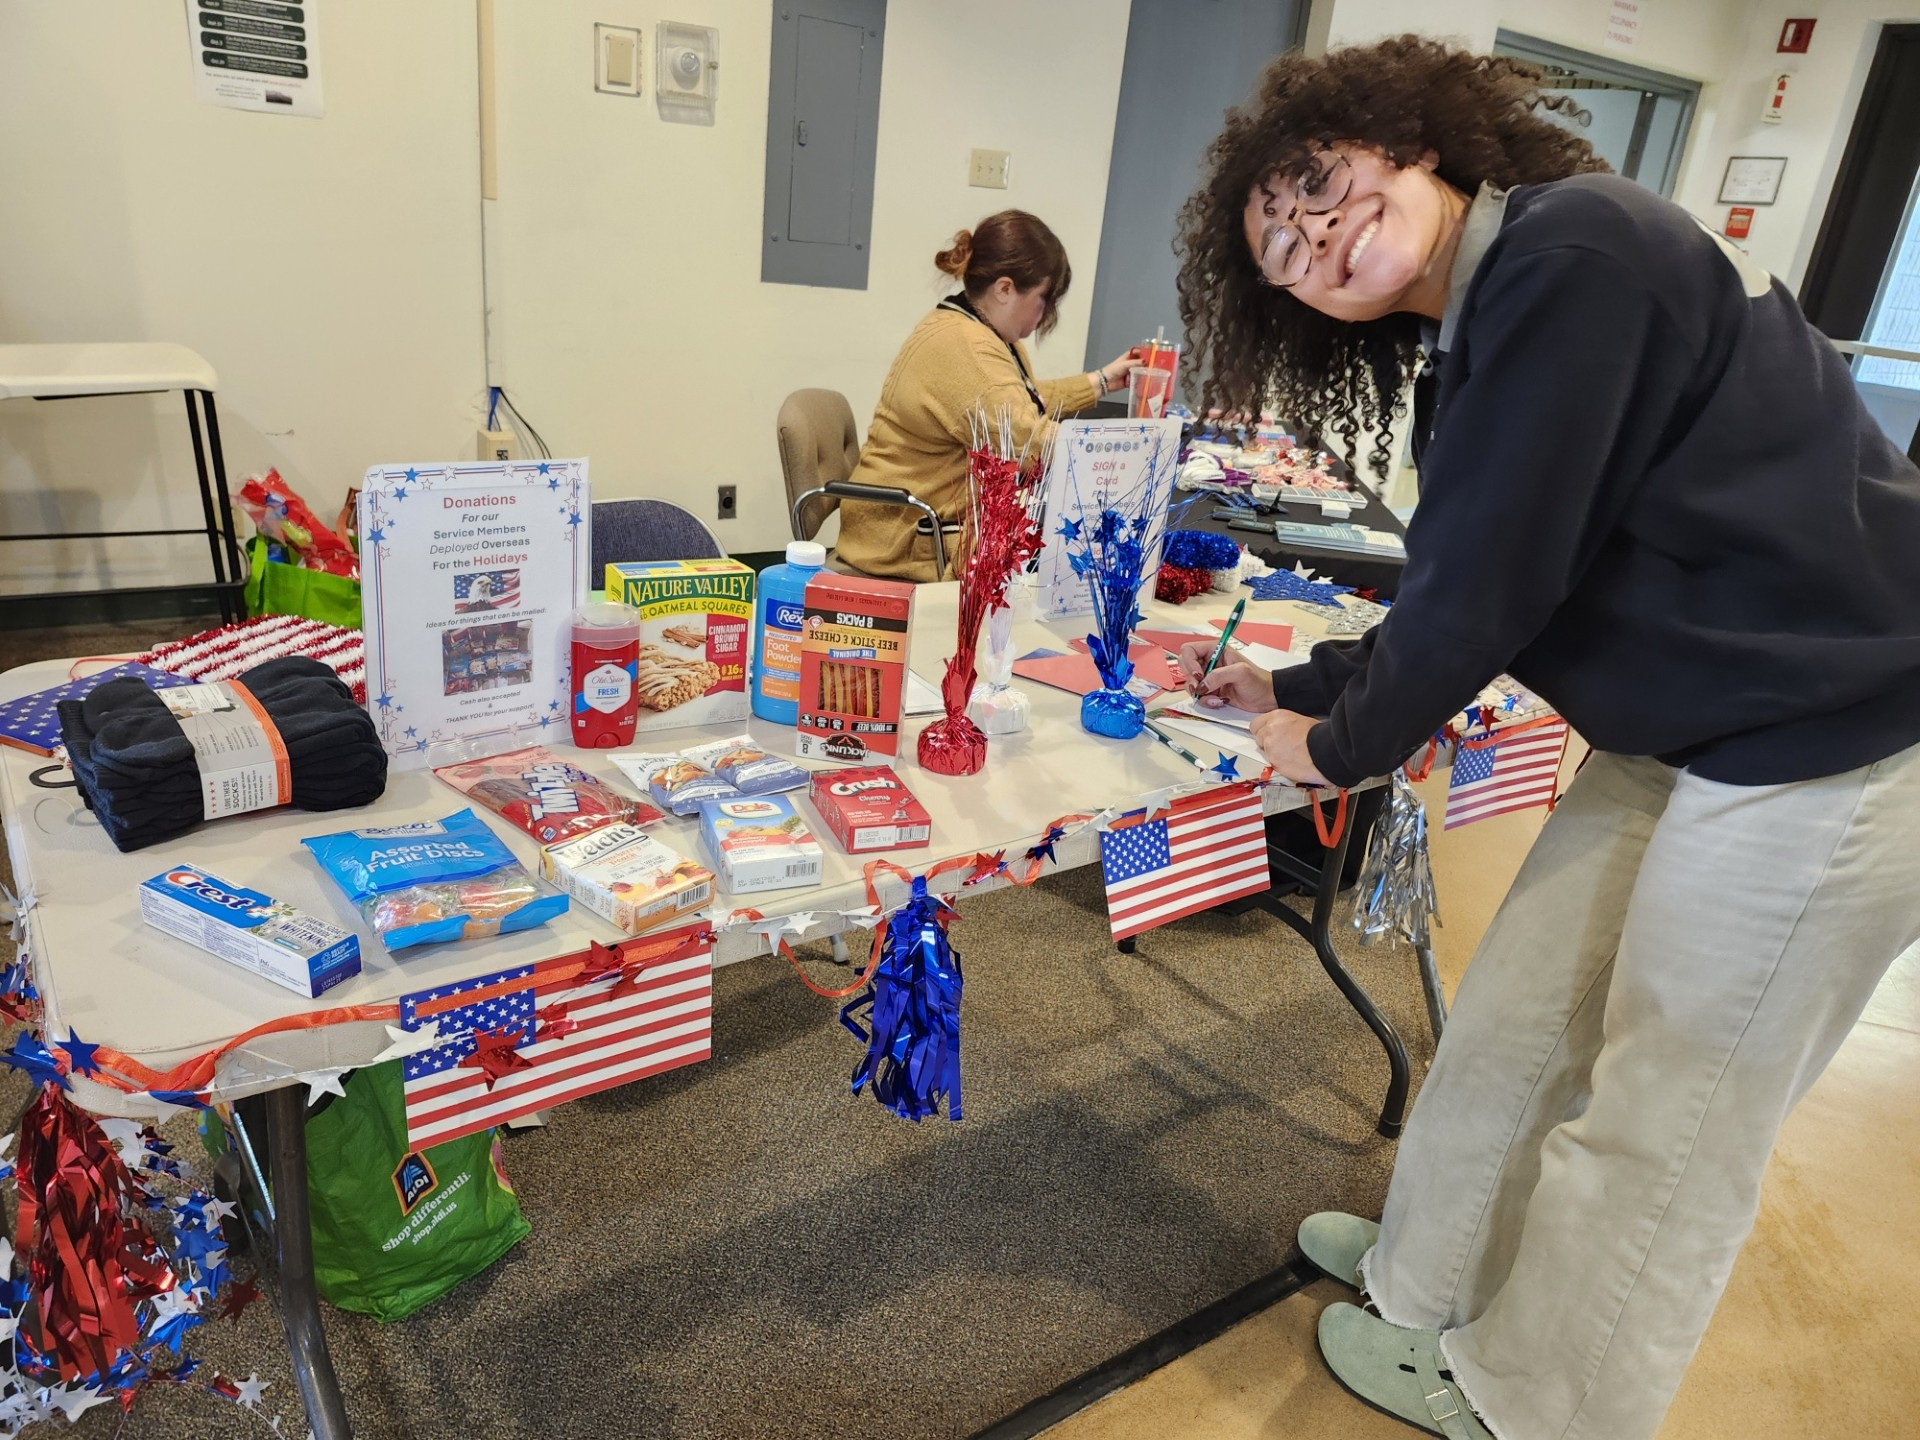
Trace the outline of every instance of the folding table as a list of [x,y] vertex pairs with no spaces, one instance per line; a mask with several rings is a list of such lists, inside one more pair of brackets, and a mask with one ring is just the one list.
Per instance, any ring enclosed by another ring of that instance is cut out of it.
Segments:
[[[72,791],[37,788],[30,779],[47,761],[0,749],[0,805],[18,882],[37,902],[27,915],[27,941],[50,1035],[74,1032],[162,1071],[267,1021],[302,1010],[392,1003],[401,995],[622,939],[612,926],[578,907],[556,924],[479,943],[430,946],[397,959],[384,951],[297,843],[301,837],[355,827],[444,817],[469,801],[424,770],[393,774],[383,800],[365,810],[323,815],[283,809],[209,823],[175,842],[127,855],[116,852]],[[946,857],[1004,850],[1018,860],[1057,817],[1132,807],[1143,798],[1205,777],[1149,737],[1113,742],[1080,729],[1077,696],[1021,681],[1033,705],[1029,730],[991,739],[985,771],[970,777],[943,777],[920,769],[911,758],[921,721],[910,721],[896,768],[931,814],[934,844],[890,857],[918,874]],[[307,1220],[302,1074],[366,1064],[390,1043],[382,1023],[361,1022],[274,1033],[249,1042],[224,1059],[210,1093],[217,1102],[267,1092],[282,1306],[297,1379],[318,1440],[350,1434],[317,1307]],[[138,884],[181,861],[363,931],[364,971],[313,1003],[142,924],[136,894]],[[1349,837],[1343,830],[1317,867],[1275,854],[1275,870],[1315,894],[1310,919],[1278,903],[1268,907],[1310,939],[1320,963],[1380,1042],[1390,1064],[1379,1130],[1398,1134],[1410,1088],[1407,1054],[1394,1028],[1339,960],[1328,934]],[[715,914],[750,905],[767,917],[813,912],[802,938],[819,939],[862,923],[845,915],[867,904],[862,856],[847,856],[827,836],[824,883],[818,888],[716,900]],[[957,585],[918,587],[909,658],[920,675],[937,678],[953,646]],[[678,748],[748,730],[772,753],[792,753],[792,731],[756,720],[640,737],[642,748]],[[1203,630],[1206,617],[1224,615],[1230,597],[1209,595],[1178,608],[1149,602],[1150,626]],[[66,679],[66,662],[47,662],[0,674],[0,701]],[[769,953],[764,932],[738,926],[720,930],[713,953],[718,965]],[[75,1101],[102,1114],[144,1114],[117,1091],[75,1075]],[[1098,863],[1099,834],[1083,825],[1054,846],[1059,869]],[[1061,621],[1017,630],[1018,647],[1063,649],[1087,624]],[[697,823],[682,819],[659,828],[668,844],[698,856]],[[1277,783],[1262,792],[1267,814],[1303,806],[1306,793]],[[563,748],[569,758],[624,785],[604,753]],[[493,826],[525,863],[536,861],[534,841],[500,821]],[[1272,616],[1312,630],[1308,607],[1287,605]]]

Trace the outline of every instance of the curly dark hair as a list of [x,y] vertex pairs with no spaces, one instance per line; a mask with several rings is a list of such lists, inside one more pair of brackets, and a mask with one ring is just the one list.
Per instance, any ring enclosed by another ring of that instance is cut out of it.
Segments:
[[1503,188],[1610,169],[1585,140],[1539,113],[1543,107],[1579,116],[1579,107],[1566,96],[1542,96],[1540,72],[1515,59],[1482,56],[1410,34],[1363,46],[1339,48],[1315,59],[1288,53],[1269,64],[1251,104],[1229,111],[1225,127],[1205,152],[1205,182],[1182,208],[1177,248],[1179,309],[1206,406],[1251,415],[1270,404],[1314,435],[1337,434],[1351,451],[1363,427],[1376,433],[1370,464],[1383,478],[1391,464],[1392,422],[1405,411],[1399,397],[1418,360],[1419,317],[1400,313],[1361,323],[1339,321],[1311,309],[1284,290],[1261,284],[1241,222],[1251,190],[1265,180],[1296,181],[1323,147],[1342,140],[1376,149],[1398,166],[1414,165],[1429,149],[1438,155],[1438,176],[1471,197],[1485,180]]

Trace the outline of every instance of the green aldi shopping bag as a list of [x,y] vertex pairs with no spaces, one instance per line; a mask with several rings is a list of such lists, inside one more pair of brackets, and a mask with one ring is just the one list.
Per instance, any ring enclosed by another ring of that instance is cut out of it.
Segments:
[[306,1132],[316,1280],[321,1296],[334,1306],[388,1321],[403,1318],[485,1269],[531,1231],[500,1163],[493,1130],[417,1151],[407,1145],[400,1060],[354,1072],[345,1083],[345,1095],[309,1119]]
[[356,629],[362,624],[361,587],[357,580],[268,559],[267,540],[257,534],[248,541],[247,554],[250,567],[244,590],[249,615],[286,614]]

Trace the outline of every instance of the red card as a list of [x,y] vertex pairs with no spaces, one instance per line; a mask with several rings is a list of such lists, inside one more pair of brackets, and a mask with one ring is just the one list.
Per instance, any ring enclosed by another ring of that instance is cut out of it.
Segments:
[[[1015,675],[1083,696],[1102,687],[1097,668],[1089,655],[1077,649],[1074,653],[1058,656],[1016,660],[1012,668]],[[1155,684],[1155,675],[1149,671],[1144,678]]]
[[[1284,652],[1290,649],[1293,636],[1293,626],[1275,622],[1251,621],[1242,623],[1235,629],[1234,638],[1240,641],[1264,645]],[[1217,630],[1224,629],[1226,619],[1215,619],[1209,622]]]
[[[1185,680],[1179,669],[1177,660],[1155,644],[1141,642],[1136,639],[1129,646],[1129,657],[1134,665],[1136,674],[1163,689],[1185,689]],[[1076,637],[1069,642],[1073,649],[1080,654],[1090,654],[1090,647],[1085,639]]]

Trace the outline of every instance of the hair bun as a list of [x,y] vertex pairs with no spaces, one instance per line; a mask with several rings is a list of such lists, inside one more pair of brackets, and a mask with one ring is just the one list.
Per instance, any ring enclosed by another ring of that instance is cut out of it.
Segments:
[[969,230],[961,229],[955,236],[949,248],[938,252],[934,258],[934,263],[939,270],[956,278],[965,279],[973,249],[973,236]]

